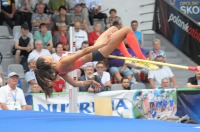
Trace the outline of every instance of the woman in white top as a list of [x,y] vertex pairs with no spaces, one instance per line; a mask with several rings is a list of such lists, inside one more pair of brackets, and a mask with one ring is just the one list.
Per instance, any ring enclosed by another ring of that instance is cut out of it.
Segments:
[[60,43],[59,42],[56,46],[56,52],[52,54],[52,55],[54,59],[54,61],[58,62],[61,58],[63,55],[63,45]]

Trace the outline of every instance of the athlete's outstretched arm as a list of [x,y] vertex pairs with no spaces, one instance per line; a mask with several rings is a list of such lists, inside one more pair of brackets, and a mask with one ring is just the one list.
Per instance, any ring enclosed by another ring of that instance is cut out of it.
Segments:
[[67,74],[62,74],[64,75],[60,75],[63,79],[71,85],[75,87],[79,87],[84,86],[92,85],[92,84],[98,87],[99,86],[101,85],[97,82],[93,80],[79,81],[75,81]]

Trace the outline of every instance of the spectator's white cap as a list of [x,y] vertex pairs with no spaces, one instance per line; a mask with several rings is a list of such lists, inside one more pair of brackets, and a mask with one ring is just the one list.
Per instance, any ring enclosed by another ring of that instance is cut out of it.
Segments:
[[8,74],[8,78],[12,77],[13,76],[18,76],[19,78],[19,75],[15,72],[11,72]]
[[34,58],[30,57],[27,59],[28,63],[32,60],[34,60]]

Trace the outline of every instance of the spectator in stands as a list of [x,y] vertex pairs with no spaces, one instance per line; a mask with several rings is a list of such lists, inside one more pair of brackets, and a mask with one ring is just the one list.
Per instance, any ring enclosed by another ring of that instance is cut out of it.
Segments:
[[32,28],[31,28],[32,26],[31,19],[33,12],[34,14],[32,6],[33,4],[31,0],[19,0],[17,6],[18,13],[20,17],[20,25],[21,25],[25,22],[27,22],[29,26],[29,27],[30,32]]
[[[54,22],[55,24],[55,29],[56,31],[60,29],[60,24],[65,23],[68,28],[71,23],[71,19],[67,14],[67,10],[66,6],[60,6],[59,9],[59,14],[55,16]],[[67,28],[66,29],[67,31]]]
[[134,31],[134,35],[135,35],[138,41],[138,43],[140,47],[140,48],[144,48],[144,40],[142,32],[141,32],[137,30],[138,28],[138,21],[137,20],[133,20],[131,23],[132,30]]
[[119,29],[122,27],[120,26],[118,21],[114,21],[112,26],[114,26],[118,28]]
[[5,84],[4,75],[2,71],[0,71],[0,87],[4,86]]
[[122,77],[121,82],[121,84],[124,90],[130,90],[130,82],[129,78],[125,77]]
[[76,23],[75,21],[74,30],[75,30],[73,36],[73,40],[76,44],[76,48],[77,50],[80,49],[83,41],[88,41],[88,37],[87,33],[83,30],[81,30],[81,23],[77,21]]
[[34,48],[33,41],[33,37],[31,33],[29,31],[29,27],[27,23],[24,23],[21,27],[21,31],[16,32],[15,36],[14,37],[14,41],[15,43],[13,51],[13,55],[15,55],[15,63],[18,64],[19,64],[21,60],[20,56],[24,56],[23,57],[27,63],[27,59],[29,54],[33,49]]
[[8,25],[12,30],[15,25],[19,25],[19,19],[20,19],[18,14],[16,13],[16,9],[15,0],[8,0],[10,1],[4,0],[2,0],[0,1],[1,5],[0,10],[1,8],[0,15],[0,25],[3,25],[4,20]]
[[[109,58],[108,60],[109,66],[110,69],[109,69],[111,76],[113,76],[118,80],[116,81],[120,82],[122,78],[122,75],[128,78],[129,78],[130,82],[132,80],[133,76],[133,72],[128,68],[124,62],[124,60],[114,59]],[[120,49],[116,49],[110,54],[113,55],[118,56],[122,56],[122,53],[118,50]]]
[[59,43],[56,45],[56,52],[52,54],[52,56],[54,59],[54,61],[58,62],[61,58],[63,55],[63,45]]
[[71,16],[71,19],[72,23],[76,24],[74,23],[77,22],[77,21],[81,23],[81,29],[84,30],[89,33],[89,29],[88,28],[86,19],[83,13],[82,12],[82,6],[80,4],[76,4],[74,7],[74,11]]
[[70,50],[69,41],[69,35],[67,31],[67,25],[64,23],[60,23],[59,26],[59,33],[58,31],[55,35],[54,33],[53,40],[54,48],[57,46],[55,45],[59,43],[63,45],[64,50],[69,51]]
[[57,76],[55,81],[54,82],[53,91],[56,92],[63,92],[66,87],[65,81],[62,77],[58,76]]
[[79,87],[79,91],[86,92],[95,92],[106,91],[107,89],[107,87],[104,87],[99,76],[95,75],[94,74],[94,68],[91,66],[87,66],[85,69],[85,75],[84,75],[78,78],[80,79],[77,80],[81,81],[90,80],[94,80],[100,84],[101,85],[100,88],[95,87],[94,85],[84,86]]
[[89,39],[89,44],[90,46],[94,45],[94,44],[100,35],[102,34],[101,29],[101,24],[99,23],[95,23],[93,27],[94,31],[89,33],[89,37],[88,35]]
[[41,40],[43,44],[43,48],[48,49],[51,53],[53,46],[52,35],[50,31],[47,30],[47,25],[45,23],[41,23],[39,26],[39,31],[36,31],[34,35],[34,40]]
[[[166,66],[158,65],[160,69],[156,70],[150,70],[148,74],[148,78],[151,86],[151,88],[155,89],[156,88],[161,87],[161,81],[164,77],[165,78],[169,79],[172,84],[173,84],[173,88],[177,88],[176,78],[175,77],[170,68]],[[165,62],[164,59],[164,57],[160,55],[161,56],[157,56],[155,60],[156,61],[161,62]]]
[[120,17],[116,15],[118,14],[117,13],[116,9],[110,9],[109,13],[110,15],[106,20],[106,28],[110,28],[113,24],[113,22],[118,22],[118,25],[120,29],[122,26],[122,21]]
[[74,13],[72,15],[72,21],[74,24],[77,20],[78,21],[83,24],[83,23],[87,23],[86,22],[85,18],[82,12],[82,6],[80,4],[76,4],[74,7]]
[[[33,58],[29,58],[28,61],[29,71],[25,73],[25,79],[29,86],[29,90],[28,88],[27,93],[33,92],[31,90],[36,87],[37,82],[34,71],[36,67],[36,62]],[[39,87],[38,85],[37,87]]]
[[34,11],[35,13],[37,9],[37,5],[39,4],[43,4],[44,6],[44,13],[47,14],[49,13],[49,9],[47,4],[43,2],[45,1],[43,0],[38,0],[38,3],[36,3]]
[[104,19],[104,23],[106,24],[106,20],[107,16],[104,12],[103,14],[101,10],[102,5],[101,0],[85,0],[86,6],[88,7],[89,15],[89,20],[91,25],[95,24],[94,23],[93,20],[96,19],[101,19],[99,20]]
[[159,88],[170,88],[170,82],[168,78],[163,78],[161,81],[161,87]]
[[166,53],[162,50],[161,49],[161,43],[159,39],[154,39],[153,42],[153,49],[150,51],[149,52],[148,58],[151,60],[155,60],[156,57],[160,55],[164,57],[164,60],[166,60]]
[[[91,61],[93,62],[88,62],[81,66],[78,70],[78,75],[79,77],[84,74],[84,69],[88,66],[92,66],[94,69],[95,67],[98,62],[96,61]],[[86,48],[90,46],[89,45],[88,41],[83,41],[82,44],[81,50]]]
[[32,32],[35,33],[33,32],[38,31],[39,27],[40,24],[45,23],[48,27],[50,23],[51,23],[50,18],[47,14],[44,13],[44,4],[42,3],[38,3],[36,13],[35,12],[32,16],[32,21],[31,19],[32,23]]
[[51,52],[50,54],[49,50],[45,49],[43,49],[43,44],[41,40],[36,40],[35,43],[35,49],[29,54],[28,59],[28,60],[33,59],[36,61],[40,56],[51,56]]
[[66,8],[68,4],[67,4],[66,0],[49,0],[48,6],[51,13],[54,14],[58,14],[59,12],[58,11],[60,6],[66,6]]
[[33,83],[31,87],[31,93],[38,93],[42,92],[42,90],[40,86],[36,83]]
[[96,65],[96,73],[95,71],[94,75],[98,75],[100,78],[103,85],[103,86],[108,87],[110,88],[112,84],[111,83],[111,78],[110,73],[106,72],[105,69],[105,64],[101,62],[98,62]]
[[[134,65],[130,66],[129,64],[129,66],[134,74],[135,78],[137,82],[146,81],[144,79],[146,78],[141,78],[141,75],[145,75],[143,76],[148,75],[148,70],[143,67],[141,67],[137,65]],[[129,53],[133,56],[137,56],[136,55],[132,49],[131,48],[127,48]],[[143,48],[140,48],[142,52],[143,55],[146,56],[145,54],[146,54]],[[133,80],[132,80],[133,82],[135,81]],[[129,47],[128,44],[127,46]]]
[[26,103],[23,91],[21,91],[23,90],[17,87],[19,76],[18,74],[14,72],[10,72],[8,75],[8,83],[7,85],[0,88],[0,106],[2,110],[26,110]]
[[200,88],[200,71],[195,71],[195,76],[193,77],[188,78],[187,87],[190,88]]
[[88,41],[84,41],[83,40],[81,49],[85,49],[85,48],[89,47],[89,42]]

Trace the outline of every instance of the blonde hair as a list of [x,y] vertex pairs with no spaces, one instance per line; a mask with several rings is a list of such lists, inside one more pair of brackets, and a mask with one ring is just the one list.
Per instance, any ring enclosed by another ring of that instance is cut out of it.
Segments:
[[155,42],[159,42],[160,45],[161,43],[160,39],[154,39],[152,42],[153,45]]

